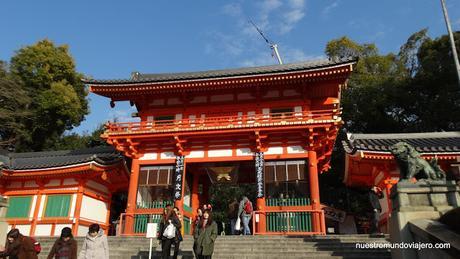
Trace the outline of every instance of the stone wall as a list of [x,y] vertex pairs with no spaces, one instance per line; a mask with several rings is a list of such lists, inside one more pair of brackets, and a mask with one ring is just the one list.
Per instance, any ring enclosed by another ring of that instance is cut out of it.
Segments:
[[[405,180],[392,187],[391,196],[393,209],[390,220],[390,235],[392,243],[398,243],[403,242],[407,243],[416,242],[410,228],[409,223],[419,219],[432,220],[437,220],[445,212],[460,206],[460,187],[452,181],[422,181],[424,180],[413,183]],[[392,258],[397,259],[402,258],[407,259],[418,258],[417,250],[413,249],[392,249]]]

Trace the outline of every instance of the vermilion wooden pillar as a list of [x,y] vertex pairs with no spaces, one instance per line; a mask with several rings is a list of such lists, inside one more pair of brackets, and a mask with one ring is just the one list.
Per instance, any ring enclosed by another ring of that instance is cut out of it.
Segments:
[[[309,172],[310,188],[310,196],[312,208],[315,210],[321,210],[320,202],[319,187],[318,177],[317,160],[317,156],[316,151],[309,150],[308,153]],[[314,213],[312,218],[313,220],[313,232],[320,232],[321,228],[321,221],[320,214]]]
[[199,175],[197,171],[196,173],[193,174],[192,193],[191,197],[192,211],[193,218],[195,218],[197,214],[196,213],[198,212],[196,212],[199,207],[199,192],[198,194],[199,188],[199,183],[200,173]]
[[133,159],[132,163],[130,180],[129,184],[128,197],[126,212],[125,224],[125,228],[123,232],[121,233],[126,234],[133,234],[134,215],[132,214],[135,212],[136,208],[136,203],[138,186],[139,174],[140,167],[138,159]]
[[78,234],[78,229],[80,225],[80,219],[81,209],[83,197],[84,188],[86,183],[86,180],[82,178],[78,180],[79,187],[78,185],[78,190],[76,198],[76,206],[73,218],[75,219],[73,225],[73,235],[77,236]]
[[34,217],[32,222],[30,231],[29,235],[35,235],[35,231],[37,223],[39,216],[41,217],[41,215],[39,215],[39,209],[41,205],[42,195],[44,187],[44,185],[42,182],[38,182],[39,188],[38,192],[37,192],[35,208],[33,208],[34,210]]
[[[266,221],[265,202],[265,197],[261,197],[263,198],[257,198],[256,204],[257,206],[257,210],[262,211],[262,213],[255,215],[257,216],[259,221],[257,225],[258,226],[258,230],[257,233],[262,233],[260,234],[266,233]],[[253,218],[253,220],[256,220],[256,218]],[[255,232],[255,230],[252,231]]]

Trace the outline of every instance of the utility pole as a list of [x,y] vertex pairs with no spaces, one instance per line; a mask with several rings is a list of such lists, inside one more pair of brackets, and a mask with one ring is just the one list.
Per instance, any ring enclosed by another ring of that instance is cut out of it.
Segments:
[[460,65],[454,39],[450,23],[447,11],[447,9],[445,4],[445,0],[441,0],[441,3],[445,20],[445,22],[447,27],[448,33],[450,40],[453,56],[456,68],[459,84],[460,86]]

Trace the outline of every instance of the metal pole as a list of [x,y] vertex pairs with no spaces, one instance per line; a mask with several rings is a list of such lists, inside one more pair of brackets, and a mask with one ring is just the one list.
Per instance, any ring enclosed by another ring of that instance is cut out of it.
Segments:
[[149,254],[149,259],[152,259],[152,247],[153,243],[152,245],[153,241],[153,238],[150,238]]
[[277,44],[273,44],[272,46],[271,44],[271,47],[274,51],[279,63],[279,64],[283,64],[283,63],[280,56],[278,51]]
[[452,51],[456,68],[457,72],[458,79],[460,85],[460,65],[458,57],[454,39],[447,11],[446,5],[444,0],[441,0],[441,3],[445,20],[450,40]]

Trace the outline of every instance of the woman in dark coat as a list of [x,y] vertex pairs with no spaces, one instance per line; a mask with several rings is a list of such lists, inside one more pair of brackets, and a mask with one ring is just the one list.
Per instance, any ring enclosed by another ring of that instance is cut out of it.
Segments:
[[4,251],[0,252],[0,258],[4,258],[8,257],[10,259],[39,259],[35,250],[33,241],[29,237],[21,235],[18,229],[11,229],[7,235],[7,240],[6,245]]
[[48,259],[77,259],[77,242],[73,237],[70,227],[66,227],[62,229],[60,238],[56,240],[47,258]]
[[[162,259],[168,259],[170,255],[171,247],[173,243],[178,243],[181,241],[182,237],[180,233],[181,229],[181,225],[180,221],[175,213],[173,209],[167,208],[169,209],[165,209],[165,213],[160,223],[159,232],[159,238],[161,242],[162,248]],[[173,228],[173,234],[170,233],[169,228]],[[177,259],[177,254],[175,252],[174,259]]]
[[214,249],[214,244],[218,234],[217,224],[212,220],[212,216],[210,211],[206,209],[203,214],[202,220],[196,228],[194,232],[194,248],[195,254],[198,259],[211,259]]

